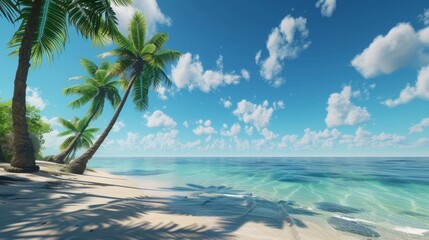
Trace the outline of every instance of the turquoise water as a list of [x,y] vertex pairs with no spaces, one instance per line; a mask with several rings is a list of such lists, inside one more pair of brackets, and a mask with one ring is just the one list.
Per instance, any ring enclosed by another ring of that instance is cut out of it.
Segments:
[[194,191],[224,194],[264,200],[264,201],[284,205],[298,223],[303,219],[307,221],[324,222],[337,231],[366,239],[370,237],[381,239],[429,239],[429,158],[423,158],[96,158],[89,163],[91,167],[134,178],[159,180],[169,182],[172,190],[191,192]]

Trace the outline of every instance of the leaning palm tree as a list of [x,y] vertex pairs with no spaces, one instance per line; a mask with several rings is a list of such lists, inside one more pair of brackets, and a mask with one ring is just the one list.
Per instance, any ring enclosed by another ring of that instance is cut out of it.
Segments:
[[117,107],[121,100],[118,88],[117,89],[118,81],[115,80],[116,76],[111,74],[112,65],[106,61],[99,66],[92,62],[86,59],[81,59],[81,65],[89,75],[88,77],[80,76],[72,78],[74,80],[84,79],[84,84],[75,85],[64,89],[64,94],[67,95],[77,94],[81,96],[69,104],[73,108],[78,108],[90,102],[91,102],[90,107],[87,114],[88,118],[86,123],[82,125],[81,132],[77,134],[67,147],[63,148],[61,153],[52,157],[49,161],[60,163],[64,163],[64,160],[75,147],[80,137],[88,126],[91,121],[97,119],[102,114],[106,100],[110,103],[113,108]]
[[168,39],[168,35],[164,33],[155,34],[150,40],[145,41],[146,27],[144,15],[137,11],[133,15],[129,25],[129,37],[127,38],[121,34],[115,35],[114,40],[118,48],[101,55],[104,57],[114,56],[118,58],[112,71],[113,74],[121,74],[126,77],[121,79],[125,92],[121,102],[115,112],[110,122],[102,134],[90,148],[80,157],[70,162],[68,166],[68,171],[80,174],[84,172],[87,163],[93,156],[106,138],[113,127],[131,91],[133,100],[136,110],[141,111],[147,109],[148,105],[148,93],[151,86],[156,89],[163,83],[168,86],[171,86],[171,82],[167,75],[163,70],[170,62],[178,59],[181,55],[178,51],[166,49],[162,49]]
[[33,65],[37,65],[41,63],[43,58],[50,60],[57,53],[61,52],[67,40],[68,30],[68,26],[73,26],[78,32],[82,36],[87,39],[92,39],[95,44],[102,44],[112,35],[117,32],[117,18],[111,6],[113,4],[125,6],[131,4],[132,0],[16,0],[20,9],[18,18],[21,22],[19,27],[9,44],[10,47],[16,49],[11,53],[19,56],[19,60],[14,83],[13,104],[12,108],[14,137],[13,142],[13,158],[10,165],[4,169],[11,172],[34,172],[40,170],[35,162],[34,149],[29,136],[26,120],[26,90],[28,73],[31,59]]
[[[64,131],[58,134],[59,137],[63,137],[68,136],[63,142],[60,146],[60,150],[65,150],[72,146],[72,151],[68,152],[68,156],[66,156],[65,161],[74,158],[76,153],[80,149],[85,148],[89,148],[93,144],[92,140],[94,139],[94,134],[100,129],[96,128],[87,128],[89,122],[87,118],[79,119],[80,118],[75,118],[71,121],[66,120],[59,117],[59,122],[65,129]],[[72,144],[73,141],[76,144]]]

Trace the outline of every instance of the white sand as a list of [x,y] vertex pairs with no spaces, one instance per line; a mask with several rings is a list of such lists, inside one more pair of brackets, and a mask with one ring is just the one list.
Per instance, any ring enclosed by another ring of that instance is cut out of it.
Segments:
[[[286,219],[281,227],[268,225],[260,221],[241,221],[240,217],[232,219],[214,215],[206,216],[196,214],[188,215],[173,211],[170,206],[175,204],[172,197],[175,193],[162,188],[162,183],[149,181],[140,187],[135,182],[100,171],[88,171],[83,175],[64,174],[57,176],[43,172],[35,174],[16,174],[8,173],[0,169],[0,239],[250,239],[359,239],[353,236],[340,235],[325,224],[317,224],[303,220],[307,227],[299,229],[295,226],[290,226]],[[42,171],[56,169],[58,165],[47,163],[40,163]],[[7,181],[9,176],[14,181]]]

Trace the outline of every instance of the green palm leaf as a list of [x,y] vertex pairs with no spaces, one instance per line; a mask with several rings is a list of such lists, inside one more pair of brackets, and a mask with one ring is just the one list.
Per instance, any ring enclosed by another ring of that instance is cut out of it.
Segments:
[[0,14],[4,16],[8,21],[13,22],[18,15],[19,11],[18,5],[16,1],[10,0],[0,0]]
[[146,28],[146,22],[144,16],[138,12],[135,12],[133,15],[129,25],[129,39],[137,51],[141,51],[145,45],[144,42],[145,42]]

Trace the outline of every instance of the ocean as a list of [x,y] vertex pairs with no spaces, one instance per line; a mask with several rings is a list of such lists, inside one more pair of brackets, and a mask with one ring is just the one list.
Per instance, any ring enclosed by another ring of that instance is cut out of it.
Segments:
[[[183,214],[242,218],[246,221],[253,221],[280,228],[284,224],[293,224],[297,230],[308,227],[309,222],[322,225],[341,236],[352,236],[358,239],[429,239],[429,158],[214,158],[113,158],[99,157],[90,161],[89,167],[128,177],[139,182],[143,189],[146,181],[159,181],[164,183],[163,189],[176,192],[179,200],[173,208]],[[196,211],[195,206],[204,207]],[[255,206],[260,208],[256,214]]]

